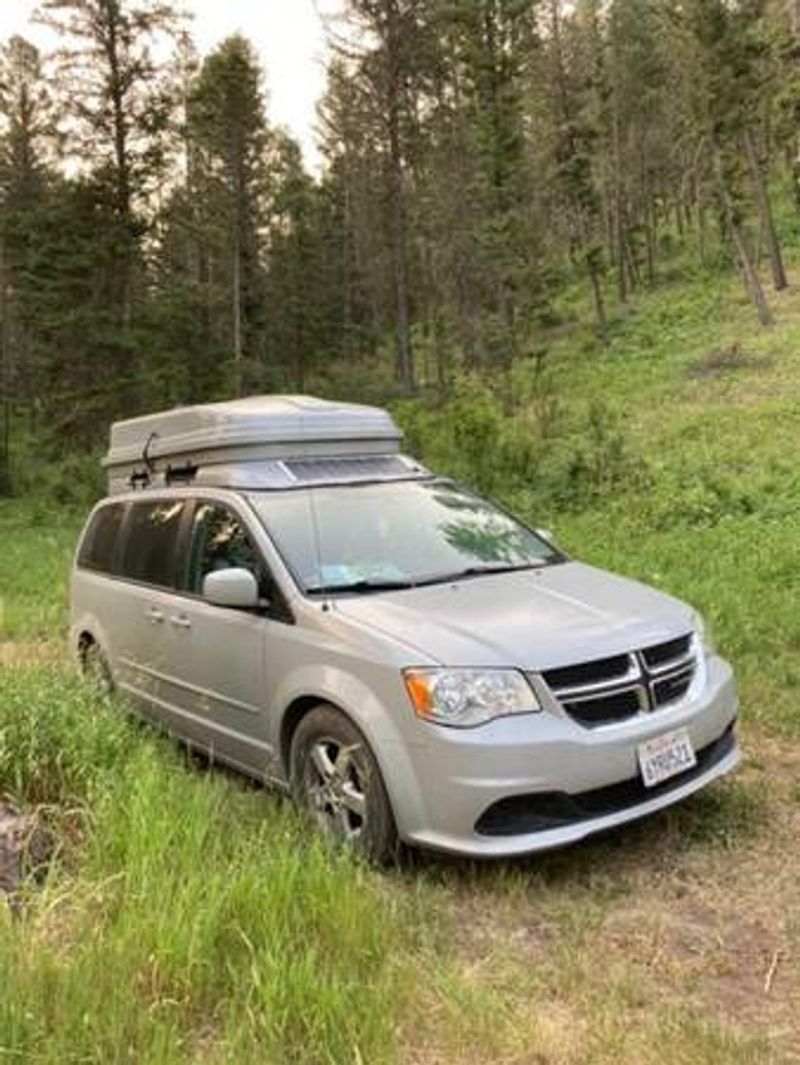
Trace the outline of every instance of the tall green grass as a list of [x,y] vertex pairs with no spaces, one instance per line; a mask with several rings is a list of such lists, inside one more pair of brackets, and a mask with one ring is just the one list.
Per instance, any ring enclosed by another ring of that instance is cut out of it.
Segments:
[[118,708],[60,670],[7,670],[0,678],[0,791],[22,802],[53,804],[69,820],[71,841],[56,862],[43,892],[29,891],[22,921],[12,921],[0,907],[0,1060],[43,1065],[129,1062],[170,1065],[203,1061],[235,1063],[381,1062],[392,1058],[396,1023],[413,988],[409,956],[422,934],[407,897],[345,853],[328,850],[280,800],[216,773],[188,772],[178,749],[125,720]]

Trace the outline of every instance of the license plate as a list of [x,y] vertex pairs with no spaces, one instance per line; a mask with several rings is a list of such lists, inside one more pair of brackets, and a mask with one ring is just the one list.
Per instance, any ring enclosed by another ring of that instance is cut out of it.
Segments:
[[678,729],[650,740],[638,746],[637,751],[638,759],[643,781],[646,787],[653,787],[669,779],[694,767],[697,761],[688,733],[685,729]]

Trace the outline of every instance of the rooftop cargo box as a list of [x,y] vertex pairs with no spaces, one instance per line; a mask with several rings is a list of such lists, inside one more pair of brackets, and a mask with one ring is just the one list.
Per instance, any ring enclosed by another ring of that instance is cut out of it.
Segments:
[[420,476],[427,472],[399,453],[402,433],[387,412],[374,407],[325,401],[311,397],[274,395],[180,408],[119,422],[112,426],[109,451],[103,461],[109,476],[109,493],[181,483],[257,488],[282,488],[311,483]]

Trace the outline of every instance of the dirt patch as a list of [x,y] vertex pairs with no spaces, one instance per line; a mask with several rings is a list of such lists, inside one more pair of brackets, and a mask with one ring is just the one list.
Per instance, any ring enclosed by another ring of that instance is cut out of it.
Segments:
[[748,355],[737,341],[726,348],[713,350],[706,355],[692,363],[686,370],[686,377],[692,380],[714,379],[741,369],[761,370],[768,369],[771,363],[768,359]]
[[42,878],[54,853],[54,839],[41,813],[22,812],[8,803],[0,802],[0,896],[6,895],[14,906],[18,900],[18,893],[24,883]]
[[694,1001],[698,1008],[718,1016],[723,1023],[755,1028],[766,1023],[776,1029],[793,1023],[798,1000],[794,998],[797,960],[793,955],[792,932],[786,921],[761,913],[754,917],[727,903],[718,908],[704,899],[701,887],[687,900],[666,899],[650,896],[636,909],[612,914],[599,935],[607,957],[638,957],[643,979],[651,978],[676,1003]]
[[26,641],[4,640],[0,639],[0,667],[24,666],[63,663],[67,661],[67,650],[62,644],[44,640],[32,641]]
[[[748,761],[732,783],[713,790],[711,796],[592,844],[491,875],[455,878],[449,895],[460,969],[467,979],[503,988],[512,1029],[538,1023],[543,997],[576,1013],[587,1033],[609,1032],[619,1043],[618,1065],[642,1062],[637,1044],[627,1045],[623,1017],[635,1008],[643,1029],[657,1032],[684,1009],[716,1026],[721,1038],[762,1040],[763,1060],[800,1063],[800,882],[800,805],[794,800],[800,748],[761,737],[753,730],[747,736]],[[586,1036],[576,1036],[578,1045],[551,1060],[571,1063],[607,1059]],[[741,796],[759,801],[760,816],[753,825],[737,824]],[[718,831],[700,832],[701,821],[718,822]],[[571,1021],[563,1036],[581,1031]]]

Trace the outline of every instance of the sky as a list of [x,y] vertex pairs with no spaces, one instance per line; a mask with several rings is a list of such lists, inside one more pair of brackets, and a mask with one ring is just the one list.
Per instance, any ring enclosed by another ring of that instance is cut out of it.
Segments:
[[[229,34],[240,31],[251,40],[259,53],[266,72],[267,106],[270,122],[285,126],[301,144],[307,165],[314,170],[319,170],[320,158],[315,145],[316,104],[324,90],[325,33],[320,15],[335,14],[340,0],[184,0],[184,6],[193,16],[192,35],[201,54],[205,54]],[[0,42],[16,32],[23,35],[44,49],[52,45],[52,37],[43,28],[30,25],[29,20],[38,0],[0,0]]]

